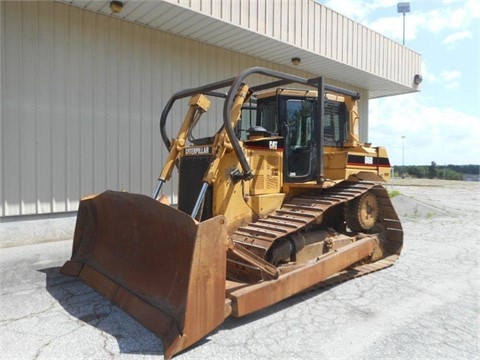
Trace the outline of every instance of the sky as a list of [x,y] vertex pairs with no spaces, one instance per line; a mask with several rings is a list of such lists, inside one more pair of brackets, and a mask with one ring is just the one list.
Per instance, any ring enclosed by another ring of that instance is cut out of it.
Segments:
[[[405,18],[405,46],[422,55],[422,72],[423,80],[419,92],[403,95],[371,100],[369,110],[369,142],[386,147],[392,165],[425,165],[430,165],[433,160],[438,165],[480,164],[480,96],[479,92],[480,22],[480,0],[411,0],[410,11]],[[358,22],[399,43],[403,42],[403,15],[396,12],[398,0],[318,0],[324,5]]]

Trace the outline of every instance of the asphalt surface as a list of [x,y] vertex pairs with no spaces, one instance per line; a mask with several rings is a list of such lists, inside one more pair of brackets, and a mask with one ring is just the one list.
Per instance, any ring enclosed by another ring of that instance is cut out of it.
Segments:
[[[227,319],[224,324],[194,347],[177,356],[176,359],[455,359],[477,359],[480,355],[480,269],[479,264],[480,242],[480,183],[428,181],[405,181],[386,186],[401,193],[393,202],[402,221],[405,233],[403,253],[398,262],[390,268],[323,290],[316,290],[296,296],[265,310],[241,319]],[[78,280],[58,273],[59,267],[70,257],[71,240],[4,248],[0,250],[0,354],[2,359],[151,359],[163,356],[161,341],[123,312]]]

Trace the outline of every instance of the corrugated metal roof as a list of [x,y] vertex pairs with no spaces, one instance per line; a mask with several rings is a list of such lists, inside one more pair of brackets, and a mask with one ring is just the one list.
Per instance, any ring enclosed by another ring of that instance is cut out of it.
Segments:
[[369,89],[369,98],[375,98],[417,91],[412,79],[421,70],[421,58],[419,54],[313,1],[296,1],[251,0],[247,2],[229,0],[213,2],[205,0],[190,1],[186,0],[160,0],[154,1],[128,0],[124,1],[124,9],[118,14],[112,14],[109,5],[110,1],[56,0],[69,4],[185,37],[291,67],[291,58],[296,57],[301,58],[301,64],[296,68],[315,74],[358,87]]

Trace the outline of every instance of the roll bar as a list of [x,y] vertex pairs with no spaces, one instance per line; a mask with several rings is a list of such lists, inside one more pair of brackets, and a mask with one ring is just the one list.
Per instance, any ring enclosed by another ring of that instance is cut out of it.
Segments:
[[165,106],[160,118],[160,132],[164,143],[168,150],[170,150],[171,144],[168,136],[165,129],[166,121],[169,113],[175,102],[175,101],[198,94],[207,94],[211,96],[222,97],[226,97],[226,93],[218,93],[213,91],[232,85],[231,84],[235,78],[231,78],[224,80],[220,81],[194,88],[186,89],[174,93]]
[[[275,81],[252,87],[253,93],[264,90],[284,86],[289,84],[296,83],[316,88],[318,91],[318,98],[323,98],[324,91],[330,91],[349,96],[356,100],[360,99],[360,94],[354,91],[338,87],[331,85],[325,84],[322,77],[309,79],[262,67],[253,67],[245,70],[236,77],[216,82],[202,86],[183,90],[176,92],[168,101],[162,113],[160,120],[160,132],[164,143],[169,151],[171,143],[165,129],[166,121],[169,113],[175,101],[201,93],[213,96],[225,98],[223,113],[224,128],[231,143],[234,151],[240,163],[243,173],[239,177],[246,180],[252,179],[253,174],[232,126],[231,117],[231,112],[234,98],[245,79],[250,76],[256,74],[265,75],[277,79]],[[320,161],[320,165],[318,168],[317,181],[322,181],[323,175],[323,124],[324,102],[318,100],[318,118],[319,124],[317,131],[316,137],[320,139],[317,157]],[[218,89],[230,87],[227,93],[217,92]]]

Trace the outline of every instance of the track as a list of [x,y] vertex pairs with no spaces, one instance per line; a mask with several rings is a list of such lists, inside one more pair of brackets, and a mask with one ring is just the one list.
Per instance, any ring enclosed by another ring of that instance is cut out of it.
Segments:
[[399,256],[403,243],[403,232],[401,224],[388,196],[387,192],[383,186],[369,182],[349,182],[345,181],[333,187],[314,191],[294,197],[285,203],[282,207],[266,217],[239,228],[232,235],[232,241],[246,248],[257,255],[263,258],[268,250],[276,240],[298,231],[305,230],[308,225],[322,223],[325,217],[330,215],[338,205],[345,204],[368,191],[373,192],[377,198],[379,209],[378,223],[384,230],[382,236],[383,246],[389,255],[373,263],[365,264],[338,273],[321,284],[322,287],[327,286],[385,268],[393,264]]

